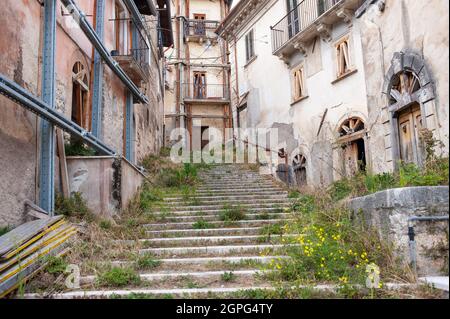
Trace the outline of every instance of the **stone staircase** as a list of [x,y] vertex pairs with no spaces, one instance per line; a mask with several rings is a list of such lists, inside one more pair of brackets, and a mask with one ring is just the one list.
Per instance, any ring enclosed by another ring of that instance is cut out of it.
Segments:
[[[141,256],[150,255],[161,263],[153,269],[140,272],[141,282],[138,286],[117,289],[97,288],[92,284],[95,280],[96,276],[84,276],[81,280],[83,290],[71,291],[51,296],[57,298],[76,298],[127,297],[137,294],[152,296],[161,296],[169,294],[175,297],[197,297],[236,292],[240,290],[272,287],[261,271],[263,264],[278,258],[286,258],[283,253],[285,247],[277,235],[263,236],[261,232],[266,225],[283,223],[291,217],[285,210],[291,205],[287,192],[275,183],[270,177],[264,176],[241,165],[216,165],[199,173],[201,181],[192,196],[169,196],[164,199],[165,207],[164,211],[156,211],[157,221],[147,224],[141,225],[145,230],[145,237],[136,241],[120,241],[130,246],[130,250],[136,249]],[[245,218],[234,221],[224,221],[221,214],[226,210],[237,206],[245,212]],[[113,265],[126,265],[130,262],[119,258],[113,261]],[[204,223],[203,227],[196,227],[199,220]]]

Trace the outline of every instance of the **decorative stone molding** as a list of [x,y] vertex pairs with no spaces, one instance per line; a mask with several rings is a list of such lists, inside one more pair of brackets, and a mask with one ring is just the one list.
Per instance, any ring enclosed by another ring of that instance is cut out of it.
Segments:
[[351,25],[352,23],[352,19],[354,15],[354,12],[351,10],[343,8],[340,8],[336,13],[336,15],[340,18],[344,20],[344,22]]
[[300,52],[300,53],[306,57],[307,55],[307,51],[306,46],[304,42],[298,41],[293,44],[294,48]]
[[286,64],[289,64],[290,59],[288,58],[290,57],[285,54],[281,53],[276,56]]
[[317,25],[317,30],[322,38],[323,39],[328,42],[331,41],[332,37],[331,36],[331,30],[330,26],[322,23],[321,23]]

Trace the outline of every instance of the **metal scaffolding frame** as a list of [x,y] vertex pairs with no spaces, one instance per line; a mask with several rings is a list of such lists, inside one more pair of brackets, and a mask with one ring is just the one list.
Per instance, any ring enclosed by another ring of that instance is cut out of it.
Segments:
[[[43,66],[42,83],[42,96],[43,102],[47,104],[50,110],[55,108],[55,60],[56,38],[56,0],[44,0],[44,31],[42,59]],[[41,123],[40,163],[39,186],[39,199],[40,207],[46,211],[52,216],[54,209],[54,178],[55,156],[55,132],[52,122],[44,120]]]
[[82,138],[87,143],[97,150],[101,154],[113,156],[118,156],[115,151],[89,132],[72,121],[43,101],[19,85],[0,74],[0,93],[33,112],[45,120],[73,135]]

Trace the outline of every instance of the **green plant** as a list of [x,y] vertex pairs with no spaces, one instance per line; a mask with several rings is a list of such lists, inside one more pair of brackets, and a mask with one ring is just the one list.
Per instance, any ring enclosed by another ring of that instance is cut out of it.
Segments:
[[66,156],[92,156],[96,155],[96,151],[93,149],[89,147],[81,140],[75,140],[65,144],[65,152]]
[[221,276],[221,280],[225,282],[235,281],[233,280],[235,280],[235,276],[233,272],[224,272]]
[[209,229],[214,228],[214,225],[202,219],[200,219],[196,221],[192,226],[193,229]]
[[55,213],[60,214],[67,216],[84,217],[89,217],[91,214],[90,210],[87,205],[87,202],[83,198],[81,192],[73,192],[69,198],[64,198],[61,193],[56,195],[55,206]]
[[97,278],[97,283],[102,286],[122,287],[129,285],[138,285],[141,281],[140,277],[132,268],[124,267],[113,267],[99,274]]
[[284,233],[283,224],[279,223],[274,224],[266,225],[260,230],[260,235],[268,236],[273,235],[281,235]]
[[53,256],[49,256],[45,258],[46,265],[45,270],[47,273],[54,274],[59,274],[64,273],[68,265],[64,258],[60,257]]
[[290,191],[288,195],[288,198],[292,199],[299,198],[301,194],[300,193],[299,191],[295,190],[291,191]]
[[224,207],[221,213],[220,214],[220,219],[223,221],[237,221],[242,220],[246,218],[246,209],[240,206],[224,205]]
[[110,220],[104,219],[99,222],[99,227],[105,230],[108,230],[112,228],[112,222]]
[[331,186],[329,192],[333,200],[338,201],[343,199],[347,197],[351,194],[352,190],[351,181],[350,181],[346,178],[343,179],[338,181],[335,181]]
[[8,226],[3,226],[5,227],[0,227],[0,236],[1,236],[9,232],[10,231],[10,227]]
[[136,260],[136,265],[137,269],[152,269],[158,267],[161,263],[161,261],[154,258],[154,256],[147,254],[143,254],[145,255],[140,255]]

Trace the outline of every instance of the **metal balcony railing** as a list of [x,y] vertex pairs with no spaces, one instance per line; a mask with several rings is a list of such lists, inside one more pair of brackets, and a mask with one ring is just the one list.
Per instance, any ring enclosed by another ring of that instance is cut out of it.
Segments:
[[184,94],[185,99],[202,100],[229,100],[229,94],[228,90],[226,86],[222,84],[201,84],[187,83],[183,83],[182,87]]
[[184,20],[184,34],[185,38],[190,37],[198,37],[215,38],[218,36],[214,32],[219,25],[219,21],[207,20],[194,19]]
[[272,48],[274,53],[292,38],[299,33],[304,30],[325,13],[339,3],[345,0],[303,0],[293,9],[277,23],[271,28],[272,38]]
[[[129,19],[111,19],[116,26],[121,29],[121,32],[117,34],[122,34],[126,32],[131,35],[128,39],[120,38],[118,47],[114,50],[112,56],[120,58],[129,58],[133,59],[136,64],[140,67],[143,72],[147,72],[149,63],[149,46],[144,35],[144,31],[137,26],[133,20]],[[128,28],[131,28],[132,32],[127,32],[127,28],[123,28],[124,23],[128,23]]]

